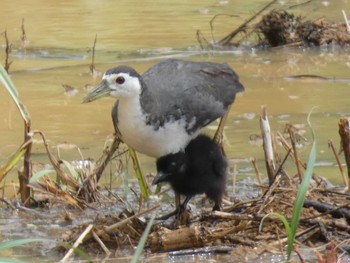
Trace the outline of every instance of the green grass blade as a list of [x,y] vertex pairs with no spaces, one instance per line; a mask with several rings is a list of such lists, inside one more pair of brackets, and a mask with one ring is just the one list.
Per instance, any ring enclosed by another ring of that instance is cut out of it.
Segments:
[[291,227],[290,227],[289,223],[285,217],[281,214],[276,212],[271,212],[263,217],[260,223],[259,229],[259,233],[261,231],[262,225],[264,221],[267,217],[274,216],[281,220],[284,225],[286,233],[288,240],[292,237]]
[[148,197],[150,194],[150,190],[147,183],[146,182],[144,177],[140,168],[140,164],[137,157],[135,150],[129,147],[129,153],[131,158],[132,158],[134,170],[135,170],[136,175],[139,185],[139,186],[144,197]]
[[25,239],[20,239],[11,241],[7,241],[2,243],[0,243],[0,250],[5,250],[11,248],[20,246],[28,243],[37,242],[42,242],[47,241],[46,239],[38,238],[29,238]]
[[314,165],[316,161],[316,142],[315,135],[310,122],[310,118],[311,112],[310,113],[307,120],[309,126],[311,130],[313,142],[312,147],[310,152],[306,170],[302,181],[299,187],[299,190],[294,204],[291,224],[292,238],[288,240],[287,257],[289,261],[293,249],[293,245],[301,213],[305,199],[307,191],[309,187],[313,172]]
[[150,231],[154,221],[155,217],[155,215],[153,215],[147,225],[146,228],[143,233],[141,237],[136,250],[131,260],[131,263],[137,263],[140,256],[142,252],[148,237]]
[[18,162],[22,156],[26,153],[27,149],[27,147],[24,147],[23,149],[22,145],[17,151],[15,154],[13,154],[4,166],[0,168],[0,183],[7,174]]
[[[13,99],[14,98],[18,99],[18,94],[19,94],[8,74],[2,65],[1,63],[0,65],[0,78],[1,80],[4,84],[8,90],[8,91]],[[5,84],[6,83],[8,84]]]
[[0,63],[0,80],[3,84],[15,103],[22,116],[26,123],[30,122],[30,118],[31,120],[29,113],[25,107],[20,103],[18,95],[18,92],[9,76],[6,71]]

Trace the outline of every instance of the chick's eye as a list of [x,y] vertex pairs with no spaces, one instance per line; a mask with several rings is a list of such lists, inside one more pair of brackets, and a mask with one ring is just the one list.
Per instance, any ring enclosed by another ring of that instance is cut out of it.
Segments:
[[124,77],[120,76],[116,78],[116,83],[119,84],[123,84],[125,81]]

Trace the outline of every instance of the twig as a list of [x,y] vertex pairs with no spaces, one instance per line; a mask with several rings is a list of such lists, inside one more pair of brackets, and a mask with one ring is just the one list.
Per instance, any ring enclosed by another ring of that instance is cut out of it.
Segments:
[[21,38],[21,44],[23,48],[26,48],[28,46],[29,42],[28,38],[27,37],[24,25],[24,18],[22,18],[22,22],[21,27],[22,34],[20,40]]
[[[209,43],[200,30],[197,30],[196,33],[196,37],[199,44],[201,48],[201,49],[205,49],[205,46],[208,47],[209,45]],[[205,45],[204,44],[205,41]]]
[[331,148],[336,160],[338,166],[340,171],[343,178],[344,184],[345,184],[348,189],[349,187],[349,182],[348,178],[347,178],[341,163],[339,157],[339,156],[335,147],[332,141],[333,140],[328,140],[328,146]]
[[95,67],[95,50],[97,39],[97,33],[95,36],[94,43],[92,49],[92,62],[90,66],[90,71],[93,77],[95,78],[98,74],[98,73]]
[[[341,143],[342,149],[344,153],[346,163],[347,167],[348,179],[350,178],[350,130],[349,121],[347,118],[343,118],[339,120],[339,134],[341,138]],[[350,192],[349,184],[348,187],[347,191]]]
[[132,220],[142,215],[150,212],[158,208],[159,208],[160,204],[157,205],[149,209],[143,211],[139,213],[125,219],[121,221],[110,226],[106,227],[102,230],[101,230],[96,233],[100,236],[102,233],[109,232],[110,232],[118,228],[122,227]]
[[279,183],[282,177],[281,175],[277,174],[274,179],[273,183],[271,184],[270,184],[269,188],[261,198],[263,202],[258,212],[259,215],[267,205],[268,204],[267,201],[268,199],[272,194],[275,189],[275,188],[279,186]]
[[79,237],[75,242],[71,248],[69,250],[64,257],[60,262],[64,262],[67,261],[68,258],[71,257],[71,256],[76,248],[82,243],[84,239],[90,232],[93,228],[94,226],[93,224],[89,224],[89,225]]
[[252,164],[256,175],[256,177],[261,187],[261,191],[264,191],[263,188],[264,185],[259,171],[256,163],[256,159],[255,157],[251,159]]
[[12,50],[12,44],[8,42],[10,41],[9,40],[7,34],[7,30],[6,30],[0,34],[3,35],[5,39],[5,55],[6,53],[5,61],[5,65],[4,67],[7,73],[9,73],[9,69],[11,64],[12,64],[12,61],[9,61],[9,57]]
[[303,175],[299,162],[298,152],[296,148],[296,139],[295,132],[292,126],[290,125],[288,125],[288,132],[290,136],[290,140],[292,145],[295,162],[297,169],[299,180],[301,183],[303,176]]
[[95,232],[96,231],[91,230],[93,231],[91,232],[93,237],[99,244],[106,254],[106,255],[110,256],[108,255],[111,255],[111,252],[105,245],[99,237]]
[[[293,159],[293,161],[295,157],[294,156],[294,152],[292,148],[285,139],[282,134],[278,131],[277,132],[277,133],[282,144],[287,151],[291,151]],[[305,171],[306,169],[306,164],[304,164],[299,158],[298,161],[301,166]]]
[[350,27],[349,22],[347,18],[347,16],[344,10],[342,10],[342,12],[345,22],[348,34],[350,34]]
[[273,0],[265,6],[259,11],[254,15],[246,21],[235,30],[225,37],[218,42],[223,45],[228,45],[231,40],[239,33],[244,30],[247,25],[259,15],[277,1],[278,0]]
[[282,161],[279,167],[276,172],[276,175],[280,173],[282,170],[283,166],[286,161],[292,150],[293,149],[289,148],[286,155],[285,156],[285,157]]
[[61,169],[58,162],[54,156],[52,154],[49,149],[49,146],[45,136],[44,133],[39,130],[35,130],[31,132],[34,134],[38,134],[41,136],[44,143],[45,148],[50,161],[58,176],[63,180],[69,185],[75,189],[77,189],[80,187],[79,183],[69,176],[67,176],[65,172]]
[[121,142],[121,141],[117,135],[115,135],[112,143],[109,149],[107,150],[105,150],[104,155],[101,159],[103,159],[99,164],[98,168],[97,166],[95,171],[96,177],[96,181],[98,182],[100,179],[103,173],[103,172],[111,159],[116,150],[118,149]]
[[296,7],[300,7],[300,6],[308,4],[314,0],[310,0],[300,3],[292,5],[285,9],[288,9],[286,10],[291,9]]
[[216,42],[214,36],[214,21],[215,21],[217,17],[222,16],[235,17],[239,17],[239,15],[227,14],[216,14],[210,21],[209,23],[210,25],[212,39],[214,43]]

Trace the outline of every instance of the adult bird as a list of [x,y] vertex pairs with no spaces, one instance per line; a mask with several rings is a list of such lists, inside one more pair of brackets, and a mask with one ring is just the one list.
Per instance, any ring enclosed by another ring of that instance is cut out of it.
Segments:
[[157,159],[157,174],[152,183],[154,185],[163,182],[169,182],[175,193],[185,195],[186,197],[183,203],[174,211],[157,219],[166,219],[175,214],[179,218],[183,211],[185,211],[187,204],[193,196],[204,193],[215,202],[213,210],[220,210],[223,195],[225,190],[226,182],[226,174],[227,162],[218,144],[206,135],[200,135],[190,141],[185,150],[177,153],[168,154]]
[[83,103],[90,102],[105,96],[111,96],[117,99],[112,110],[112,118],[115,129],[121,140],[136,151],[157,158],[172,153],[178,152],[186,147],[190,140],[196,137],[202,127],[223,116],[234,101],[236,94],[244,90],[236,73],[226,64],[210,62],[195,62],[173,59],[167,59],[154,65],[141,75],[129,66],[120,66],[110,69],[104,73],[101,84],[84,97]]

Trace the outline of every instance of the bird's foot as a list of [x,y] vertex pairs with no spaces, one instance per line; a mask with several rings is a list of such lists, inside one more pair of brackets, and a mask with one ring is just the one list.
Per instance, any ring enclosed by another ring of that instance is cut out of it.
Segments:
[[221,205],[219,204],[215,204],[212,210],[213,211],[221,211]]
[[167,214],[156,218],[156,220],[166,220],[173,216],[175,216],[175,220],[178,226],[179,225],[184,225],[188,223],[189,221],[189,213],[187,209],[185,207],[181,206],[175,210]]
[[166,220],[175,215],[177,216],[178,214],[178,209],[174,210],[174,211],[162,216],[154,218],[157,220]]

